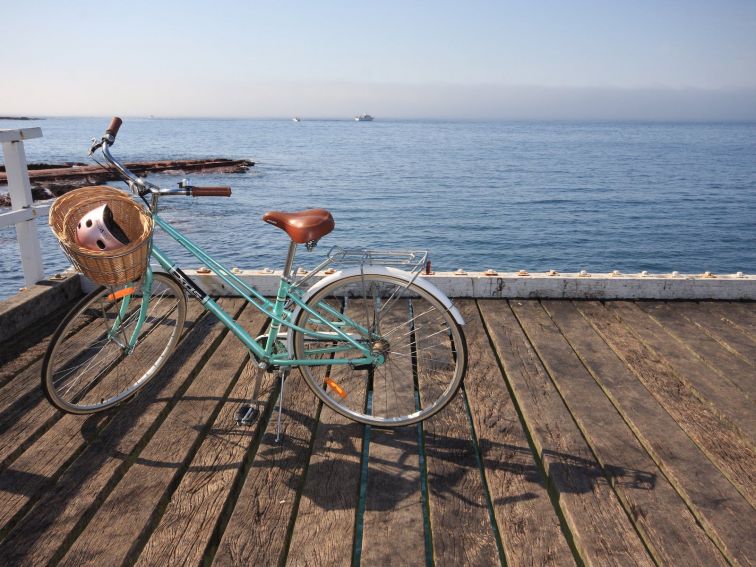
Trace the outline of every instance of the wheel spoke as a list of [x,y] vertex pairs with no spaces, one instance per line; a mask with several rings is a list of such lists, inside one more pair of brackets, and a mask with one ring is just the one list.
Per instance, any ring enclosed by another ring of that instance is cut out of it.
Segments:
[[400,338],[408,335],[413,332],[416,332],[417,328],[413,325],[416,320],[425,315],[437,309],[433,307],[422,313],[412,318],[406,323],[399,325],[389,333],[387,333],[384,335],[387,339],[394,332],[405,325],[412,327],[412,330],[399,337]]
[[[151,296],[143,296],[140,290],[130,295],[128,308],[119,321],[123,302],[107,300],[108,290],[97,291],[89,296],[67,317],[61,329],[53,338],[43,369],[43,384],[52,402],[62,410],[77,413],[89,413],[107,408],[127,398],[149,381],[162,366],[178,340],[185,318],[186,306],[182,288],[166,275],[154,274]],[[145,301],[148,302],[144,323],[133,346],[129,347]]]
[[[438,411],[446,405],[458,388],[465,367],[464,354],[457,351],[465,342],[461,330],[444,306],[445,300],[438,299],[417,285],[383,274],[366,274],[339,279],[320,290],[306,301],[311,307],[322,301],[344,298],[345,312],[357,324],[371,331],[369,347],[374,353],[383,355],[383,362],[369,366],[330,364],[330,371],[320,366],[299,366],[310,388],[332,409],[354,420],[373,425],[390,426],[415,423]],[[300,359],[323,359],[327,352],[340,359],[364,357],[355,347],[342,348],[348,343],[335,332],[332,340],[311,341],[302,331],[294,331],[294,355]],[[297,320],[296,325],[312,333],[320,332],[322,325],[303,309]],[[415,402],[422,391],[422,408]],[[369,409],[366,400],[369,395],[372,402]],[[328,381],[334,382],[336,387],[329,386]]]

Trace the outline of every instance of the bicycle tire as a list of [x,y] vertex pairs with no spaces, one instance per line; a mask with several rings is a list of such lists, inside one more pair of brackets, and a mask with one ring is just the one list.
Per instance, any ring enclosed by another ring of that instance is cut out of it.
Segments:
[[[153,275],[153,282],[147,306],[147,315],[133,350],[124,347],[133,331],[144,297],[144,279],[131,285],[132,292],[118,298],[113,288],[99,287],[80,301],[64,319],[54,333],[45,355],[42,370],[42,387],[47,398],[55,407],[67,413],[88,414],[104,411],[121,403],[133,396],[157,374],[177,344],[186,319],[186,298],[180,285],[168,275],[158,273]],[[124,316],[118,316],[122,306],[126,306]]]
[[[391,275],[366,273],[339,278],[314,293],[307,301],[306,307],[325,317],[329,309],[341,311],[373,334],[367,335],[354,329],[343,329],[361,344],[370,344],[372,349],[384,354],[386,362],[366,367],[335,363],[315,366],[299,365],[300,370],[309,387],[328,406],[340,414],[363,424],[379,427],[397,427],[417,423],[442,410],[453,398],[462,383],[467,363],[467,349],[463,330],[441,300],[422,287]],[[338,339],[334,332],[328,340],[317,340],[295,329],[293,337],[293,351],[298,360],[353,358],[360,357],[360,351],[344,339]],[[311,332],[323,332],[327,327],[303,308],[296,319],[296,326]],[[317,349],[329,351],[320,354]],[[332,315],[332,322],[339,322]]]

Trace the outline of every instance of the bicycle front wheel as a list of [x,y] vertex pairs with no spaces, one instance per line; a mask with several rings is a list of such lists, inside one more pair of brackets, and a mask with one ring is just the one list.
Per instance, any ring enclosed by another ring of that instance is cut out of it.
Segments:
[[[182,288],[168,275],[154,273],[149,294],[145,288],[146,277],[122,290],[101,287],[87,296],[69,313],[55,332],[45,356],[42,372],[42,387],[49,401],[58,408],[68,413],[81,414],[93,413],[107,409],[131,397],[157,373],[177,344],[186,317],[186,301]],[[142,326],[138,327],[142,312],[144,316]]]
[[[296,325],[308,332],[294,331],[293,342],[295,357],[304,362],[300,369],[309,386],[323,402],[339,413],[358,422],[379,427],[392,427],[417,423],[441,410],[452,398],[461,384],[466,369],[466,345],[462,329],[440,299],[414,283],[409,285],[404,279],[382,274],[364,274],[338,279],[315,293],[298,316]],[[357,362],[364,356],[361,350],[333,329],[339,329],[359,345],[365,346],[380,359],[370,365]]]

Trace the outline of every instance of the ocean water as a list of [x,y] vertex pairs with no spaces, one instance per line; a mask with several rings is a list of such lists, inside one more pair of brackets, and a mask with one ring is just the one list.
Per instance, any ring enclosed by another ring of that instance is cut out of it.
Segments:
[[[281,268],[287,245],[286,234],[259,220],[264,211],[323,207],[332,210],[337,227],[312,254],[300,253],[298,264],[313,265],[332,245],[430,249],[434,269],[561,271],[683,272],[756,273],[756,124],[391,121],[378,118],[370,124],[344,120],[302,120],[125,119],[112,153],[127,161],[211,157],[247,158],[257,163],[247,174],[193,175],[190,180],[197,185],[228,184],[235,190],[231,198],[174,198],[161,200],[163,216],[228,265],[244,268]],[[101,118],[66,118],[29,122],[0,120],[0,128],[41,126],[45,137],[25,143],[28,162],[85,161],[90,138],[101,135],[109,120]],[[0,297],[11,295],[23,284],[14,228],[0,229]],[[47,273],[63,270],[68,265],[43,219],[38,223]],[[198,267],[197,261],[158,235],[158,240],[186,267]],[[173,187],[182,176],[151,175],[151,182]]]

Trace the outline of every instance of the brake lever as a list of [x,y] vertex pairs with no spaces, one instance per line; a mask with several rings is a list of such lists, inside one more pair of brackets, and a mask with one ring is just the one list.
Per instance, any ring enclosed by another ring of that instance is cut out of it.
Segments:
[[136,187],[138,195],[143,197],[148,194],[154,194],[159,193],[160,187],[149,182],[140,177],[133,181],[129,180],[128,182],[130,187]]
[[102,147],[104,141],[101,138],[99,141],[95,138],[92,138],[92,144],[89,149],[88,156],[91,157],[96,151]]

